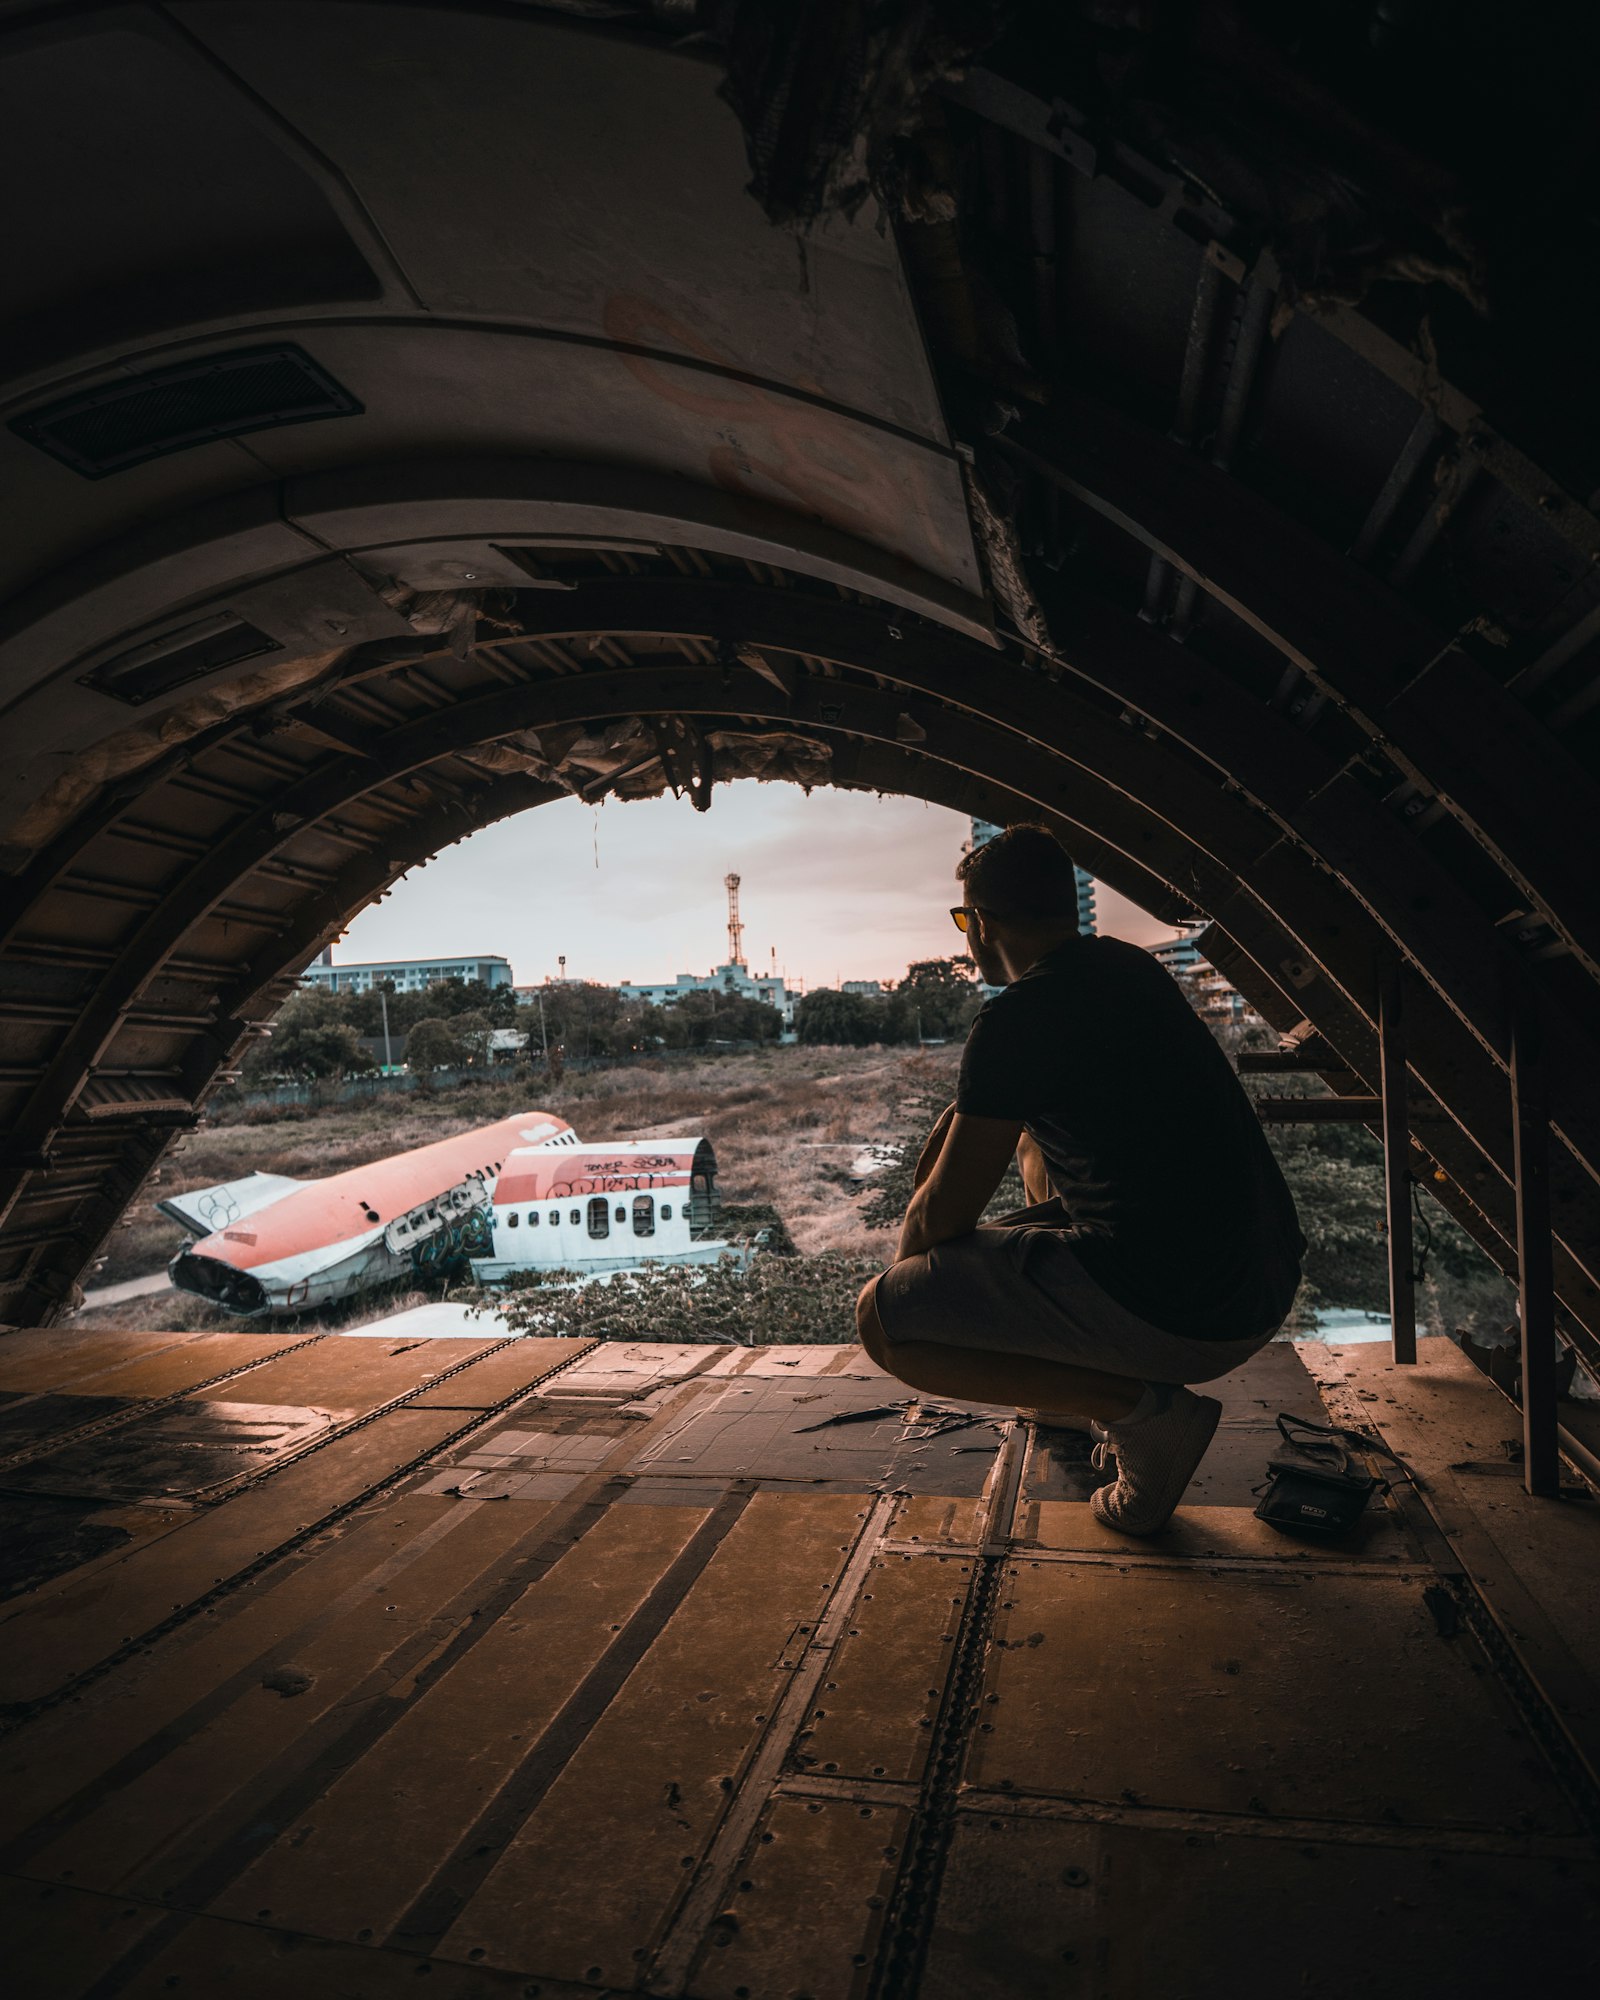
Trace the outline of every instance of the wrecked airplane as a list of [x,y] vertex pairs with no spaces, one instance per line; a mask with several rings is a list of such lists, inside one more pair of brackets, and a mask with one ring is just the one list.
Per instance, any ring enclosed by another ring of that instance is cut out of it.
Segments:
[[530,1110],[383,1160],[313,1180],[263,1173],[168,1197],[156,1207],[192,1233],[169,1266],[172,1284],[238,1316],[310,1312],[395,1283],[465,1271],[489,1284],[530,1271],[609,1272],[651,1262],[708,1262],[734,1247],[718,1236],[715,1153],[703,1138],[585,1145],[564,1119]]

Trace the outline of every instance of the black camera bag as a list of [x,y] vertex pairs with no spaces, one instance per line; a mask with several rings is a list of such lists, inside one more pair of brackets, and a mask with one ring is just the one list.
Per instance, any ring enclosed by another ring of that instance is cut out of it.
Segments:
[[1374,1492],[1387,1487],[1353,1456],[1348,1444],[1402,1463],[1384,1443],[1364,1432],[1323,1425],[1282,1412],[1276,1421],[1284,1446],[1269,1459],[1267,1483],[1254,1513],[1279,1531],[1325,1539],[1337,1538],[1355,1527]]

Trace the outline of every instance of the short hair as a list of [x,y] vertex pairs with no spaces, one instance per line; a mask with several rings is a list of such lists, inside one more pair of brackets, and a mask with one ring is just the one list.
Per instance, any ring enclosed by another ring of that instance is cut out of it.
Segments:
[[973,846],[957,865],[957,876],[973,904],[999,916],[1037,922],[1077,918],[1078,888],[1074,864],[1053,833],[1042,824],[1027,823],[1008,827],[983,844]]

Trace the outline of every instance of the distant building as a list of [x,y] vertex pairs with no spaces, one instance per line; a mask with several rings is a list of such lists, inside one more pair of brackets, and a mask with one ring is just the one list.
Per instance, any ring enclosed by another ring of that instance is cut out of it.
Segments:
[[622,998],[668,1008],[690,993],[725,993],[777,1007],[786,1027],[792,1025],[796,996],[791,992],[784,977],[776,973],[754,976],[743,963],[729,962],[703,976],[681,972],[673,982],[642,984],[624,980],[618,989]]
[[[1085,870],[1074,864],[1077,893],[1077,915],[1079,932],[1083,935],[1096,935],[1095,879]],[[975,850],[1004,830],[1001,826],[974,817],[971,821],[971,834],[970,847]]]
[[1195,939],[1205,926],[1199,921],[1183,928],[1176,937],[1148,947],[1152,955],[1176,977],[1196,1011],[1209,1022],[1256,1022],[1259,1018],[1235,987],[1201,955]]
[[888,989],[886,982],[880,980],[859,979],[843,981],[839,990],[845,993],[870,998],[881,998]]
[[1206,964],[1195,943],[1192,931],[1184,931],[1174,938],[1149,946],[1150,953],[1174,975],[1193,973]]
[[302,983],[316,990],[337,993],[365,993],[391,982],[396,992],[418,992],[439,981],[479,982],[491,988],[512,985],[512,970],[508,959],[497,955],[473,957],[374,962],[333,965],[331,946],[302,975]]

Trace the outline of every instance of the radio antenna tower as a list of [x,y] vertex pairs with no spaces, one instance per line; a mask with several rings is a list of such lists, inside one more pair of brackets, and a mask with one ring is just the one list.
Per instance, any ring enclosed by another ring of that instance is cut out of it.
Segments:
[[725,878],[725,884],[728,894],[728,925],[729,963],[735,965],[743,965],[742,938],[743,928],[739,913],[739,898],[740,876],[736,873],[729,873]]

